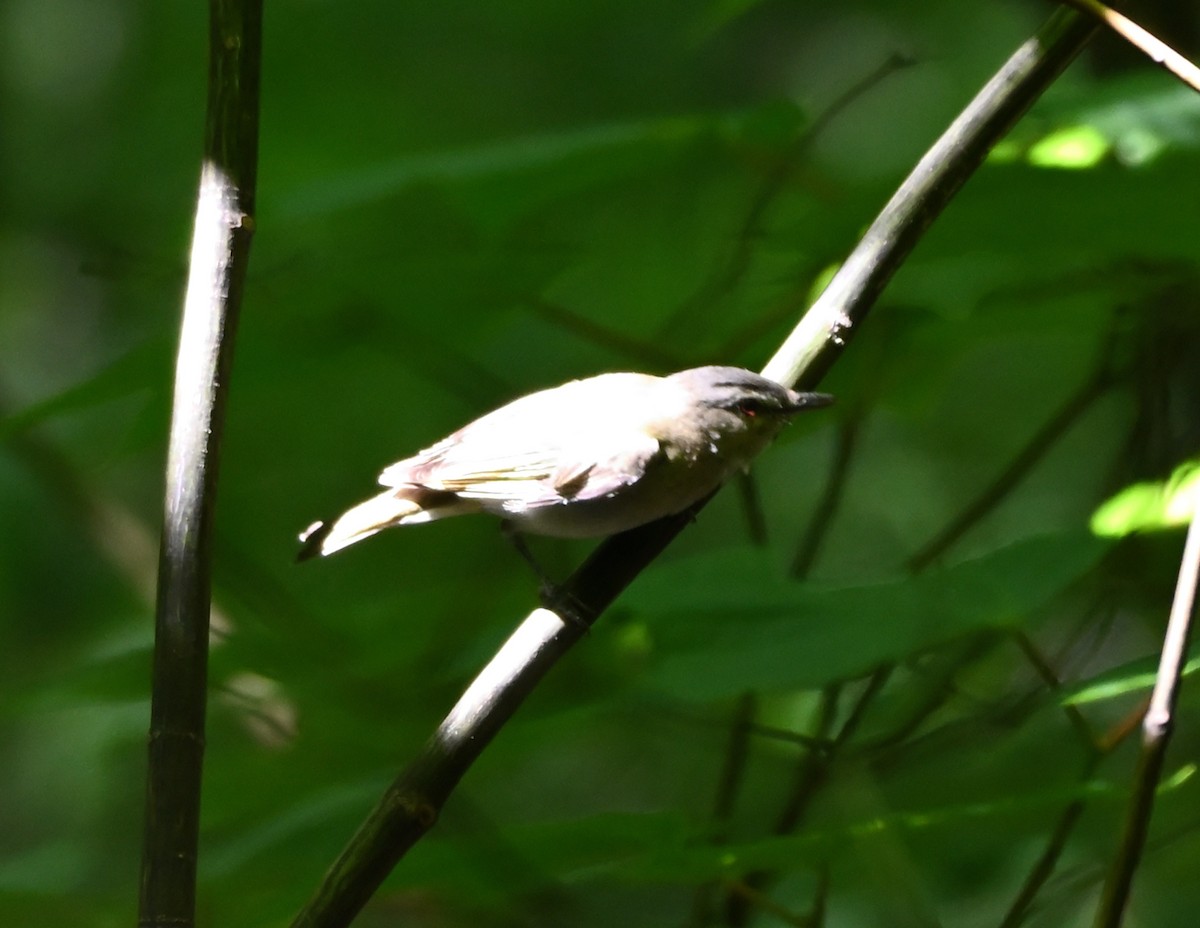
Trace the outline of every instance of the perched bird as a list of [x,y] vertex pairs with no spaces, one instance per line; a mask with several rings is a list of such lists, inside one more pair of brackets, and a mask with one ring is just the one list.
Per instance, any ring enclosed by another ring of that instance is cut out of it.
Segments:
[[723,366],[704,366],[661,377],[637,373],[606,373],[524,396],[468,424],[431,447],[385,469],[378,479],[385,491],[353,507],[331,522],[316,522],[301,535],[300,560],[332,553],[394,525],[416,524],[467,513],[486,512],[503,518],[515,531],[571,538],[599,537],[614,534],[680,511],[713,491],[735,471],[748,465],[796,412],[829,404],[831,396],[797,392],[745,369]]

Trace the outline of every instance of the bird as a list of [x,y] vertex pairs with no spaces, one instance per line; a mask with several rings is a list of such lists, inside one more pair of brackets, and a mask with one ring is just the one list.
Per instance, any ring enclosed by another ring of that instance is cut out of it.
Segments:
[[476,419],[435,444],[384,469],[377,480],[384,491],[352,507],[333,520],[313,522],[302,534],[298,560],[329,555],[390,527],[426,523],[452,516],[482,512],[498,516],[515,532],[570,538],[597,538],[615,534],[681,511],[711,493],[764,449],[796,413],[829,405],[831,395],[796,391],[746,369],[711,364],[661,376],[630,372],[605,373],[528,394]]

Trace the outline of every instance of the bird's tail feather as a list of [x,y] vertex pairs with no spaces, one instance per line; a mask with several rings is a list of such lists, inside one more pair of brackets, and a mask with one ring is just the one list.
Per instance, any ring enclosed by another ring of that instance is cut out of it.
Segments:
[[303,546],[297,557],[298,560],[305,560],[318,555],[325,556],[423,512],[423,508],[419,502],[404,495],[396,489],[391,489],[353,507],[331,522],[316,522],[299,536]]

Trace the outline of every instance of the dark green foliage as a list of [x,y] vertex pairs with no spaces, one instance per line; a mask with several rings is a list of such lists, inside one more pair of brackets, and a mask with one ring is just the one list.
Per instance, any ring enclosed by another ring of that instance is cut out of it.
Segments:
[[[769,540],[752,544],[740,494],[727,489],[548,679],[470,773],[435,830],[399,867],[360,924],[643,926],[686,923],[701,883],[779,870],[761,889],[796,913],[810,909],[821,864],[829,864],[829,925],[998,925],[1064,808],[1081,798],[1086,809],[1030,925],[1086,925],[1115,839],[1135,738],[1097,765],[1016,638],[1026,634],[1101,736],[1135,712],[1167,611],[1179,536],[1100,544],[1085,531],[1096,505],[1128,482],[1162,478],[1196,451],[1200,108],[1149,63],[1098,75],[1085,59],[1073,67],[930,231],[823,388],[839,396],[836,409],[799,420],[754,469]],[[369,490],[379,469],[516,394],[601,370],[763,363],[916,157],[1046,10],[944,1],[919,5],[774,3],[267,4],[257,230],[237,350],[217,514],[214,641],[200,867],[200,923],[232,928],[286,924],[376,797],[434,727],[461,688],[533,602],[537,583],[485,518],[391,532],[323,563],[293,565],[297,531]],[[136,900],[157,531],[171,365],[200,152],[206,31],[199,5],[18,1],[6,8],[0,224],[0,925],[128,925]],[[1196,753],[1196,701],[1185,684],[1181,722],[1133,903],[1138,923],[1174,928],[1195,919],[1198,803],[1185,763]],[[1079,413],[989,511],[916,578],[905,565],[1006,470],[1044,424],[1083,390]],[[772,833],[807,751],[783,733],[836,737],[864,692],[863,675],[896,664],[850,737],[829,755],[794,835]],[[787,576],[827,477],[838,429],[858,428],[842,498],[805,583]],[[760,698],[738,798],[727,820],[712,813],[738,695]],[[1049,168],[1038,143],[1083,125],[1107,148],[1093,165]],[[899,50],[915,57],[824,119],[829,106]],[[535,541],[550,572],[565,576],[588,546]],[[1086,393],[1098,365],[1111,375]]]

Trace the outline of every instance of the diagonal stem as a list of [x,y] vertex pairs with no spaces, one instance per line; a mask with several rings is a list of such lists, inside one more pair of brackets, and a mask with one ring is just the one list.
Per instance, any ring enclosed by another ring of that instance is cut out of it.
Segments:
[[1193,90],[1200,92],[1200,68],[1148,31],[1121,13],[1095,0],[1064,0],[1070,5],[1092,16],[1110,28],[1115,33]]
[[[706,505],[707,498],[688,511],[613,537],[603,542],[563,587],[559,601],[532,611],[463,695],[416,760],[385,793],[294,921],[293,928],[330,928],[349,924],[398,861],[433,826],[444,799],[541,679],[612,602]],[[1073,12],[1058,12],[1007,61],[917,165],[828,286],[765,369],[763,374],[788,385],[815,386],[840,354],[884,286],[929,225],[997,142],[1090,39],[1095,26]]]
[[1003,501],[1061,439],[1068,429],[1079,420],[1110,386],[1111,380],[1106,363],[1102,363],[1096,370],[1029,439],[1001,474],[984,489],[936,536],[909,558],[906,566],[913,573],[919,572],[934,562]]

